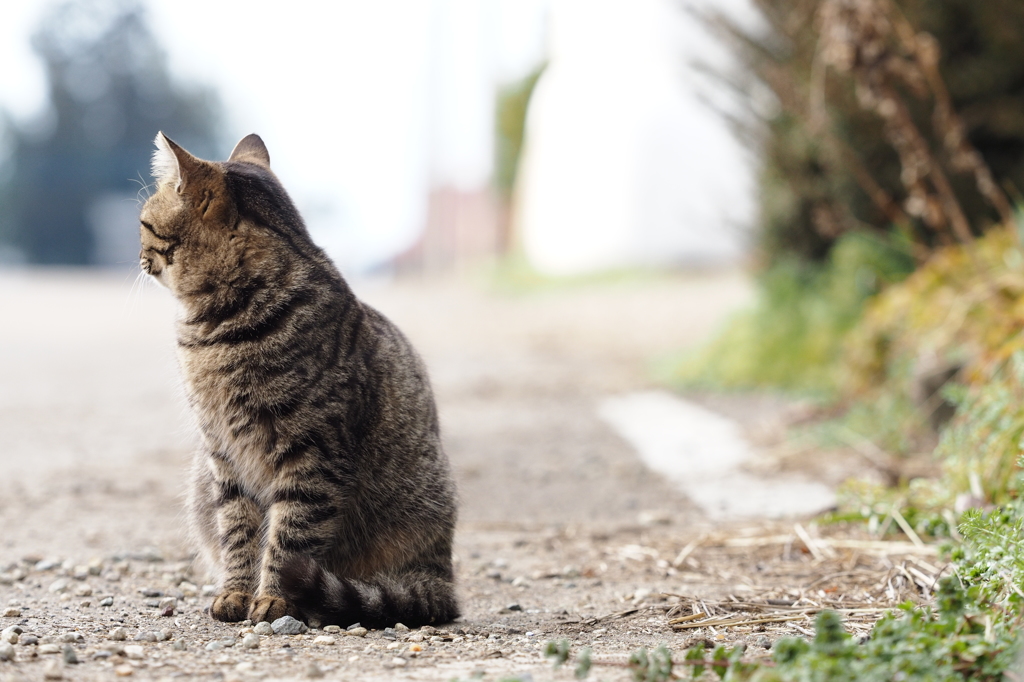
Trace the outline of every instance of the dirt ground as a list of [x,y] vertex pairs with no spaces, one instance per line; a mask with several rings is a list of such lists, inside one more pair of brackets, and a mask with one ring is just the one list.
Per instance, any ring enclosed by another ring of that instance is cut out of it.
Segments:
[[[733,271],[511,293],[450,281],[362,283],[359,292],[406,330],[428,362],[439,401],[445,441],[461,491],[456,563],[464,617],[435,631],[261,635],[255,648],[242,647],[246,626],[214,623],[205,612],[211,602],[207,576],[189,562],[181,511],[185,469],[194,441],[177,382],[173,354],[173,302],[152,284],[142,292],[117,275],[65,272],[0,274],[0,456],[0,630],[14,643],[12,660],[0,661],[0,679],[264,679],[322,677],[341,680],[572,679],[571,669],[553,670],[540,653],[546,641],[563,639],[594,650],[596,679],[627,679],[626,654],[641,646],[680,649],[696,641],[747,644],[749,657],[763,656],[781,634],[808,634],[814,613],[824,606],[843,609],[853,631],[864,631],[885,605],[928,594],[941,570],[931,550],[908,543],[883,543],[798,520],[711,523],[679,492],[645,466],[597,416],[596,405],[605,396],[650,387],[654,359],[700,342],[753,294],[747,278]],[[794,407],[771,396],[691,396],[760,435],[777,432]],[[805,457],[801,466],[830,484],[856,470],[856,464]]]

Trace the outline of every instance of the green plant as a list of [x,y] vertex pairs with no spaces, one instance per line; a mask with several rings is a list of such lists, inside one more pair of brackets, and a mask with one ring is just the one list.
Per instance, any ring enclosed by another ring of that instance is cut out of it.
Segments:
[[841,239],[823,266],[790,260],[782,261],[761,276],[760,297],[754,308],[733,318],[712,343],[672,363],[668,373],[670,381],[687,386],[709,386],[733,388],[771,387],[832,393],[838,386],[844,339],[860,318],[866,301],[886,284],[900,281],[913,270],[913,262],[904,245],[896,241],[883,241],[869,234],[853,233]]

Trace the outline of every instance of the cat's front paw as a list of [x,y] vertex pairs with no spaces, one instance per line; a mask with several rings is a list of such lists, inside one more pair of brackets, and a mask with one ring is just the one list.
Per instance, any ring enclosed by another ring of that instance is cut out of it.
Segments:
[[220,621],[229,622],[238,622],[246,619],[253,599],[251,594],[235,591],[227,591],[216,597],[210,611],[213,618]]
[[256,598],[253,602],[249,611],[248,617],[254,624],[265,621],[272,622],[286,615],[296,615],[286,600],[280,597],[264,595]]

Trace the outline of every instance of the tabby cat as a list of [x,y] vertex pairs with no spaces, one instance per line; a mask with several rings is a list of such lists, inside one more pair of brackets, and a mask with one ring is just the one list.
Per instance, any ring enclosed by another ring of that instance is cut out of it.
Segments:
[[242,138],[226,162],[200,161],[160,132],[152,167],[158,186],[141,211],[141,268],[168,288],[181,304],[176,340],[187,396],[201,433],[203,447],[195,462],[188,506],[200,548],[221,574],[219,592],[211,606],[212,617],[224,621],[272,621],[287,614],[314,624],[417,625],[449,621],[459,615],[453,584],[452,543],[456,512],[454,487],[439,436],[437,410],[423,363],[401,332],[380,313],[358,300],[329,258],[313,243],[296,208],[270,168],[269,154],[260,136]]

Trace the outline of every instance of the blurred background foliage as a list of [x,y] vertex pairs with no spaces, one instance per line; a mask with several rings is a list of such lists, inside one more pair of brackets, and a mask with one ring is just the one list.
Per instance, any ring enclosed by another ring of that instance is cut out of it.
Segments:
[[[74,2],[57,5],[45,18],[33,38],[33,47],[44,63],[51,108],[42,117],[21,125],[5,114],[1,120],[8,155],[0,182],[0,202],[6,209],[0,213],[0,240],[18,254],[7,258],[42,264],[104,264],[131,257],[138,244],[104,244],[106,237],[118,228],[133,239],[136,207],[131,180],[136,179],[140,190],[149,183],[148,168],[155,130],[174,131],[175,139],[202,157],[220,149],[220,104],[212,91],[176,83],[168,74],[166,59],[148,23],[146,11],[140,1],[115,2]],[[124,230],[127,219],[132,230]]]
[[505,200],[509,201],[515,184],[523,145],[528,107],[535,87],[546,66],[541,65],[523,78],[500,89],[497,95],[495,119],[495,156],[494,185]]
[[[757,32],[713,16],[743,61],[743,70],[731,78],[749,93],[749,117],[741,123],[760,151],[760,217],[756,231],[760,297],[754,309],[734,318],[714,343],[671,363],[671,379],[683,386],[784,389],[825,399],[814,437],[870,454],[894,490],[857,488],[853,504],[907,505],[926,533],[929,515],[913,509],[961,509],[1003,502],[1017,495],[1024,417],[1020,404],[1024,347],[1024,260],[1021,205],[1024,174],[1024,4],[1014,0],[756,0],[766,20]],[[907,474],[912,460],[933,451],[941,478],[928,481]]]
[[[954,110],[959,114],[967,141],[979,152],[999,185],[1018,198],[1024,185],[1024,65],[1019,44],[1024,33],[1024,4],[1016,0],[893,0],[887,3],[829,2],[818,0],[755,0],[766,20],[767,30],[752,33],[719,17],[745,66],[740,82],[755,91],[751,119],[761,142],[761,214],[757,239],[765,265],[792,259],[823,263],[841,235],[852,230],[903,231],[926,248],[948,242],[947,235],[932,228],[910,205],[912,184],[886,129],[890,122],[865,103],[867,87],[857,79],[857,68],[884,70],[896,99],[902,101],[929,148],[940,160],[949,142],[942,138],[948,129],[935,120],[940,99],[917,92],[914,79],[894,72],[915,60],[892,39],[863,47],[886,50],[894,60],[886,65],[882,54],[854,54],[854,59],[875,61],[834,68],[836,41],[828,32],[827,10],[861,13],[851,24],[889,4],[889,31],[898,32],[901,22],[935,38],[938,46],[938,70]],[[962,167],[948,179],[975,235],[1002,220],[1000,214],[975,187],[975,178]]]

